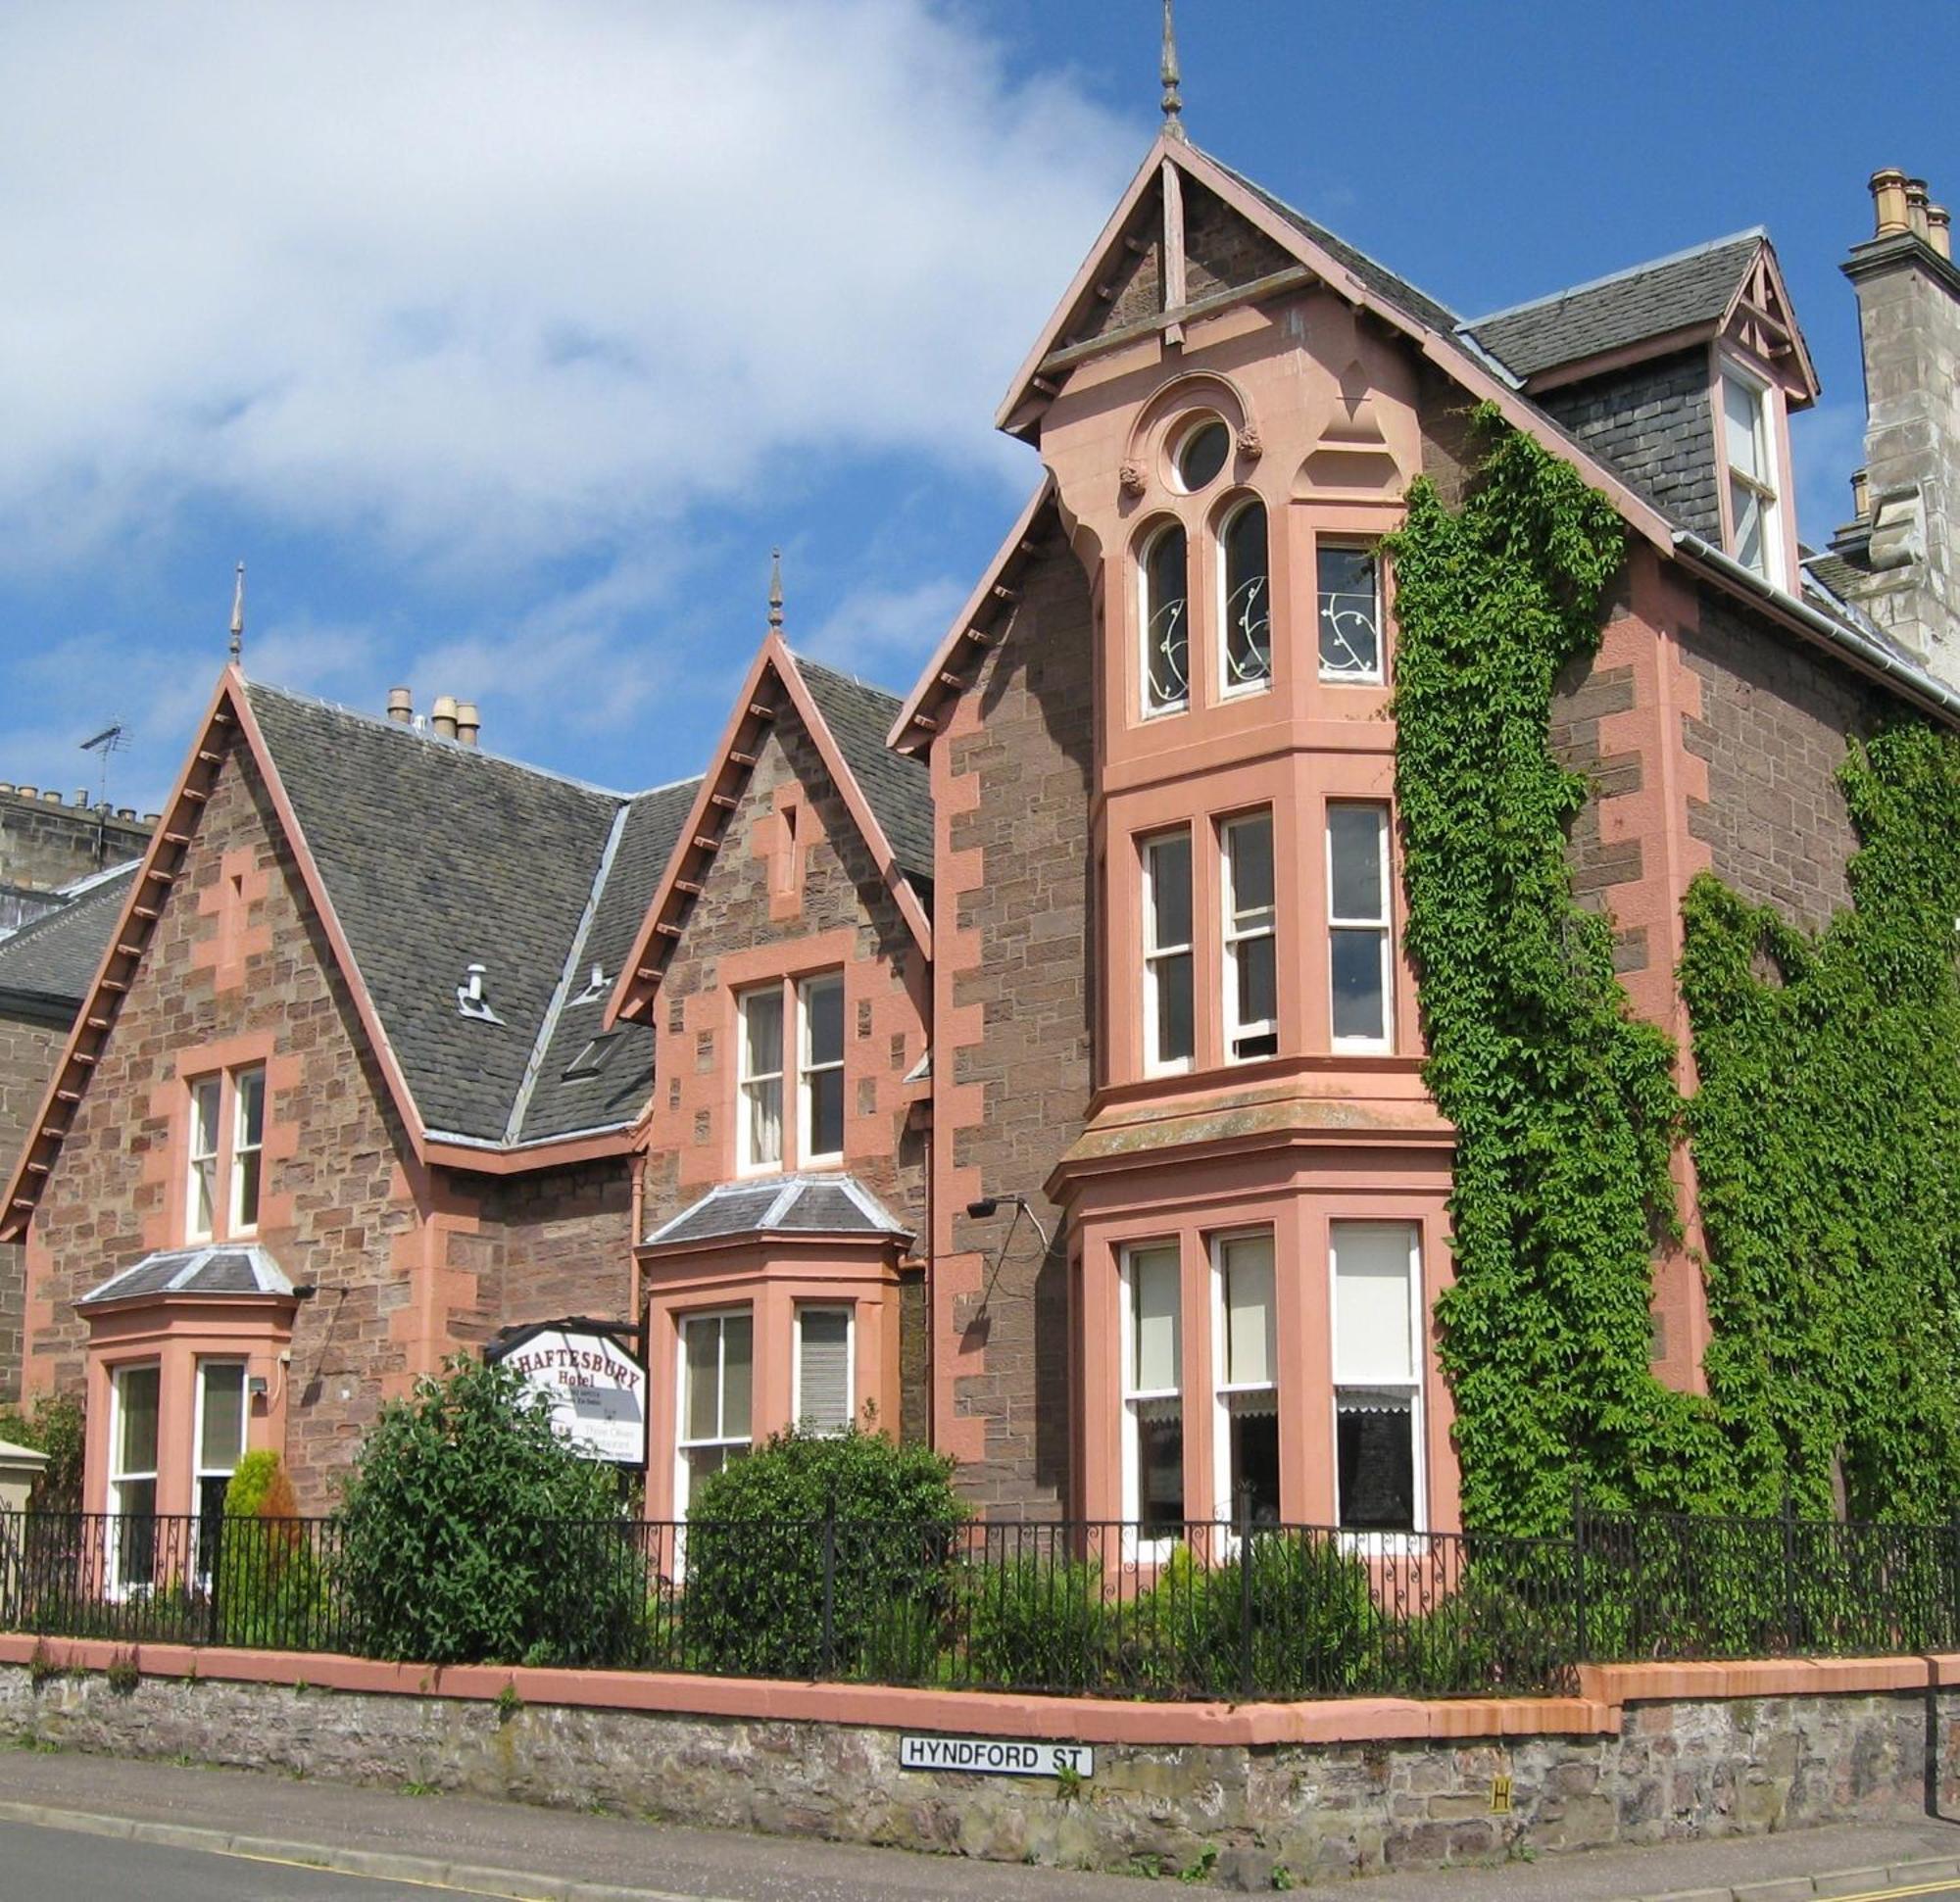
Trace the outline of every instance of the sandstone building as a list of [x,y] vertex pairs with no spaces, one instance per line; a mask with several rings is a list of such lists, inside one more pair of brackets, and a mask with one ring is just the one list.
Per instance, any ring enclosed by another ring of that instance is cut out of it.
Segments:
[[[1960,282],[1922,186],[1879,173],[1877,234],[1852,252],[1873,421],[1854,520],[1824,555],[1798,545],[1787,419],[1819,390],[1770,239],[1752,231],[1470,321],[1188,142],[1173,116],[1029,354],[997,420],[1040,455],[1036,492],[904,702],[797,657],[771,627],[698,781],[618,796],[490,756],[450,716],[431,730],[325,707],[226,670],[8,1188],[0,1237],[26,1237],[26,1385],[86,1387],[92,1505],[196,1511],[247,1442],[280,1448],[308,1505],[321,1505],[382,1399],[502,1326],[575,1313],[648,1321],[650,1513],[682,1516],[698,1479],[778,1426],[870,1418],[947,1449],[987,1511],[1140,1521],[1139,1538],[1230,1511],[1401,1536],[1457,1524],[1455,1451],[1432,1311],[1448,1279],[1452,1133],[1425,1089],[1416,979],[1401,950],[1395,791],[1396,577],[1375,552],[1417,475],[1461,490],[1467,411],[1485,403],[1574,464],[1620,512],[1631,550],[1594,662],[1559,689],[1555,744],[1597,789],[1570,837],[1575,887],[1610,916],[1633,1007],[1686,1042],[1675,976],[1686,885],[1700,868],[1808,926],[1843,906],[1851,832],[1835,777],[1846,744],[1899,705],[1960,719],[1952,585]],[[1654,1365],[1676,1387],[1696,1388],[1709,1327],[1690,1235],[1654,1264]]]

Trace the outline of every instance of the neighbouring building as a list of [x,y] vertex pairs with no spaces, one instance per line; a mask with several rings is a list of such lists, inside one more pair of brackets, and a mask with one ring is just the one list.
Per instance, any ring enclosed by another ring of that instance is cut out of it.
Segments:
[[[1960,281],[1923,184],[1877,174],[1877,231],[1848,261],[1864,326],[1871,427],[1853,521],[1822,555],[1797,543],[1788,419],[1819,387],[1768,236],[1747,232],[1470,321],[1188,142],[1173,114],[1019,371],[997,420],[1040,456],[1037,490],[904,701],[795,655],[771,625],[699,781],[618,796],[482,753],[472,713],[368,718],[225,671],[7,1189],[0,1239],[26,1238],[26,1387],[86,1387],[89,1503],[119,1512],[197,1510],[248,1442],[281,1449],[309,1507],[323,1504],[382,1399],[500,1328],[580,1313],[648,1325],[650,1513],[681,1515],[699,1479],[779,1426],[870,1419],[957,1455],[962,1485],[989,1513],[1177,1523],[1231,1512],[1400,1535],[1457,1525],[1456,1462],[1432,1310],[1448,1278],[1452,1133],[1424,1087],[1416,980],[1403,954],[1395,781],[1396,578],[1376,553],[1418,474],[1461,490],[1468,411],[1483,403],[1573,463],[1621,512],[1631,551],[1592,664],[1559,686],[1554,744],[1596,787],[1569,842],[1576,889],[1609,916],[1633,1007],[1686,1042],[1676,979],[1684,890],[1702,867],[1807,927],[1843,905],[1851,831],[1835,776],[1846,745],[1898,704],[1960,721],[1960,632],[1953,610]],[[1654,1366],[1693,1390],[1709,1329],[1690,1233],[1654,1262]]]

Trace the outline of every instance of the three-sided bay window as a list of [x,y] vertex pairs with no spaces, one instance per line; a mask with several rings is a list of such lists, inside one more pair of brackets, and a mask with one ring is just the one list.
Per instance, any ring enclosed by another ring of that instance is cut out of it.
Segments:
[[1220,826],[1224,909],[1225,1014],[1228,1056],[1235,1061],[1275,1055],[1278,1047],[1276,933],[1272,813],[1268,810],[1230,819]]
[[1389,1533],[1421,1531],[1422,1305],[1419,1238],[1415,1223],[1400,1221],[1334,1221],[1331,1225],[1338,1524],[1354,1532]]
[[679,1421],[675,1492],[675,1516],[684,1518],[696,1485],[750,1449],[752,1434],[754,1326],[752,1310],[744,1309],[684,1317],[681,1321]]
[[1269,1231],[1217,1238],[1212,1244],[1215,1298],[1214,1331],[1217,1387],[1220,1515],[1238,1525],[1268,1525],[1280,1522],[1279,1391],[1273,1234]]
[[1188,542],[1184,527],[1173,522],[1161,528],[1146,546],[1141,566],[1140,619],[1143,632],[1144,709],[1147,714],[1173,711],[1190,705],[1190,642]]
[[1158,1074],[1189,1069],[1195,1052],[1194,969],[1191,833],[1188,827],[1151,837],[1142,842],[1144,951],[1144,1044],[1146,1070]]
[[187,1242],[228,1240],[256,1233],[260,1214],[266,1105],[265,1066],[254,1065],[195,1078],[189,1085],[188,1177],[186,1188],[184,1232]]
[[1124,1297],[1124,1519],[1138,1523],[1145,1538],[1173,1539],[1182,1536],[1185,1520],[1180,1249],[1175,1242],[1132,1246],[1123,1261]]
[[1336,1050],[1388,1051],[1393,1043],[1390,810],[1384,803],[1331,803],[1327,808],[1327,838],[1332,1043]]

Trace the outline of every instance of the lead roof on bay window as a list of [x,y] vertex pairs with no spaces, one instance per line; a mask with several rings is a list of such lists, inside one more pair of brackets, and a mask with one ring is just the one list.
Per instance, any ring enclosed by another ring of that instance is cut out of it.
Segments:
[[202,1296],[293,1295],[294,1286],[266,1249],[255,1244],[209,1245],[153,1252],[96,1286],[74,1302],[79,1307],[131,1299],[182,1295]]
[[878,1198],[857,1179],[845,1174],[801,1175],[718,1184],[646,1237],[645,1246],[774,1233],[802,1233],[909,1239],[912,1232],[891,1215]]

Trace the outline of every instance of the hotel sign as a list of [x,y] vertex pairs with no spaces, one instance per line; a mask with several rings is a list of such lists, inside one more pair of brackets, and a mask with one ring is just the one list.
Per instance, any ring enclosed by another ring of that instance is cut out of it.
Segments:
[[514,1332],[486,1350],[486,1358],[506,1362],[522,1377],[529,1390],[549,1400],[555,1426],[588,1458],[639,1468],[646,1456],[647,1382],[645,1366],[609,1334],[566,1325],[546,1324]]
[[1088,1745],[1028,1739],[979,1738],[905,1733],[900,1738],[900,1768],[910,1771],[1004,1775],[1039,1778],[1091,1778],[1094,1773],[1094,1749]]

